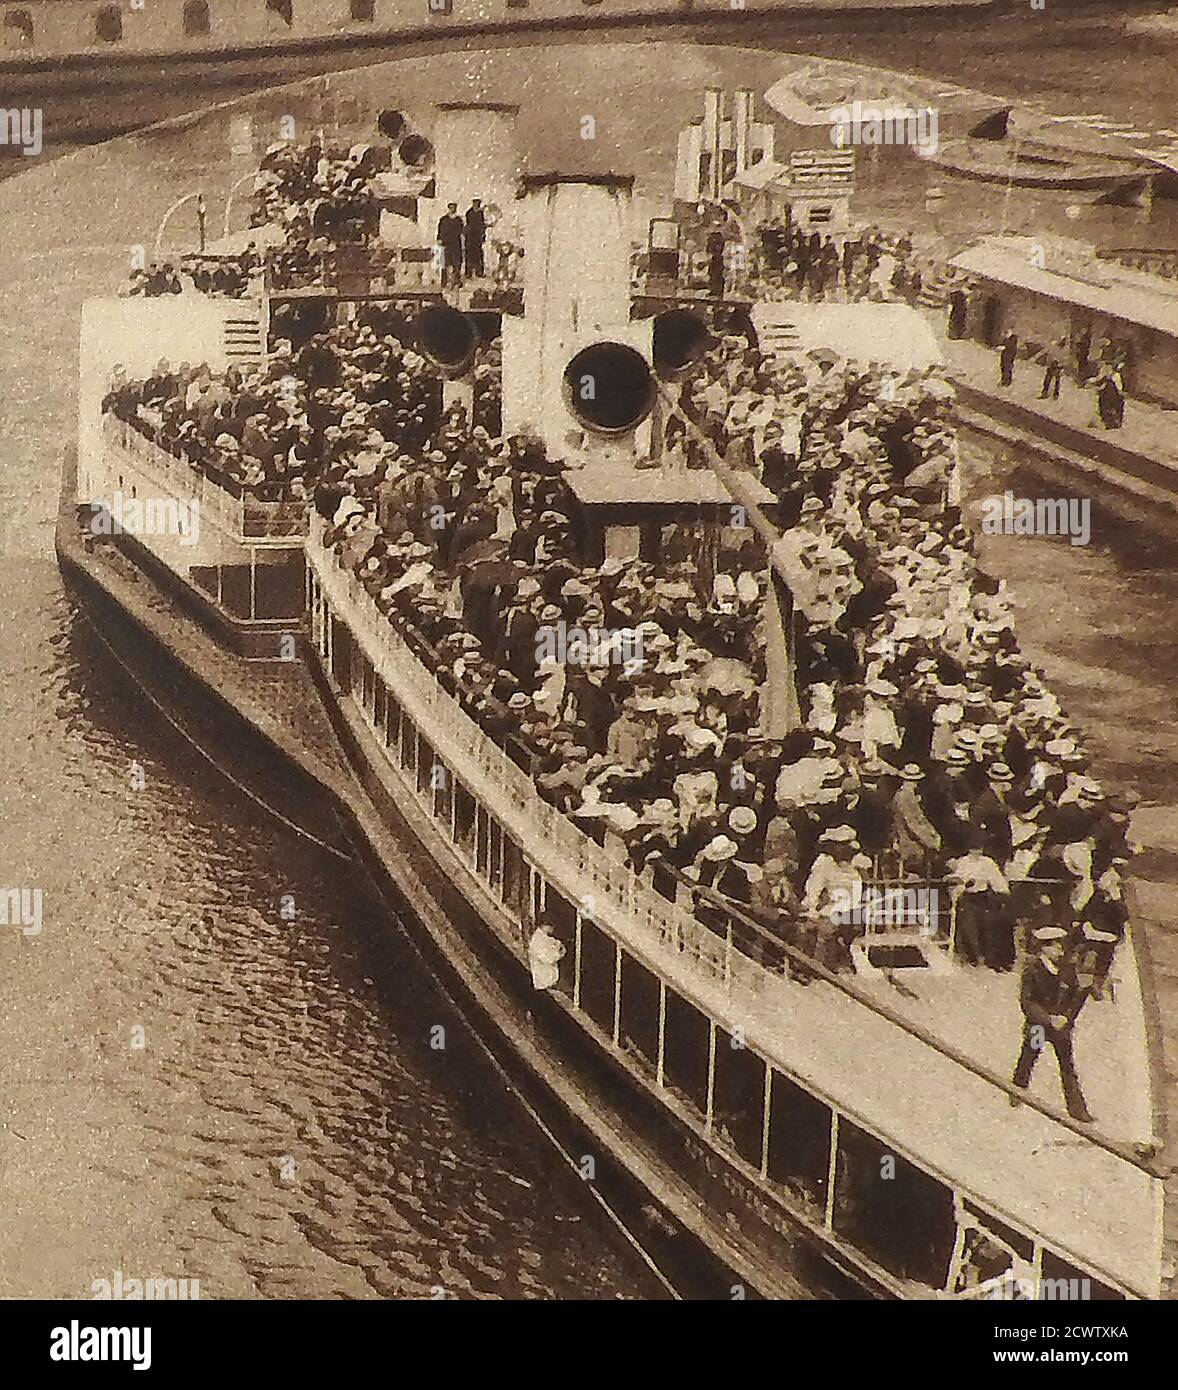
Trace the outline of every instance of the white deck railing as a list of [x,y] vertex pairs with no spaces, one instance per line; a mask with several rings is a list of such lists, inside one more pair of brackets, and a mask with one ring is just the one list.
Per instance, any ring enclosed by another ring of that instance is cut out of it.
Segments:
[[108,483],[118,476],[121,461],[145,475],[168,496],[199,502],[202,522],[208,521],[242,545],[262,547],[289,547],[299,545],[306,531],[306,503],[272,502],[249,497],[244,491],[239,495],[221,486],[184,459],[171,454],[126,422],[108,413],[103,422],[104,449]]
[[322,543],[323,519],[313,515],[307,546],[308,561],[329,597],[346,611],[363,650],[407,708],[439,756],[452,762],[463,779],[478,778],[477,796],[518,840],[548,881],[561,890],[584,915],[609,919],[618,937],[625,941],[634,927],[698,961],[710,979],[730,991],[735,985],[758,992],[765,972],[754,962],[733,950],[731,941],[714,934],[683,907],[669,901],[640,880],[625,861],[613,856],[540,796],[531,778],[495,743],[432,676],[367,591]]

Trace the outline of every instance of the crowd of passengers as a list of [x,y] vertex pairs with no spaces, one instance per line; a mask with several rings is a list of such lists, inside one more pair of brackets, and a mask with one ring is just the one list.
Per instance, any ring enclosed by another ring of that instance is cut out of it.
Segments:
[[[958,953],[1001,970],[1012,966],[1020,936],[1031,951],[1063,943],[1083,988],[1100,989],[1127,920],[1121,871],[1129,855],[1127,810],[1088,776],[1084,749],[1043,679],[1019,651],[1002,586],[977,569],[970,534],[962,524],[956,446],[949,419],[952,393],[935,369],[896,375],[874,366],[839,362],[820,352],[787,364],[770,364],[736,340],[726,340],[684,391],[678,432],[690,445],[712,444],[725,462],[758,478],[779,501],[782,538],[774,552],[793,594],[805,733],[793,736],[792,753],[806,744],[804,793],[850,809],[830,850],[829,886],[838,886],[898,848],[904,863],[928,881],[953,881],[963,890],[957,912]],[[810,892],[806,905],[821,910],[821,898]]]
[[[532,441],[499,437],[496,363],[484,359],[474,420],[459,406],[444,410],[440,383],[424,358],[374,326],[356,322],[280,348],[263,372],[224,376],[163,363],[149,383],[116,382],[107,404],[204,468],[250,486],[312,487],[330,545],[474,717],[530,770],[541,793],[599,839],[615,838],[637,871],[655,864],[742,903],[772,931],[832,968],[844,968],[863,925],[833,910],[881,874],[949,888],[956,899],[956,951],[965,960],[1006,971],[1021,947],[1058,972],[1062,959],[1081,994],[1100,993],[1126,922],[1122,870],[1128,856],[1127,812],[1090,777],[1081,742],[1042,679],[1019,652],[1002,588],[978,570],[961,514],[950,388],[931,370],[898,374],[821,353],[780,363],[740,339],[722,339],[684,385],[659,453],[658,467],[707,466],[714,455],[768,488],[782,534],[772,557],[790,583],[800,726],[781,739],[763,736],[765,554],[748,527],[706,536],[690,528],[667,528],[655,564],[639,558],[583,561],[575,506],[561,466]],[[371,235],[372,211],[363,159],[282,145],[269,153],[256,219],[285,223],[290,256]],[[787,225],[760,228],[762,273],[771,293],[876,298],[919,294],[909,248],[870,229],[838,245]],[[570,660],[569,634],[605,634],[588,659]]]
[[284,243],[260,251],[251,243],[241,253],[217,255],[191,254],[155,260],[131,272],[123,295],[155,297],[192,291],[240,299],[263,268],[272,289],[322,282],[329,259],[341,246],[364,244],[374,236],[380,218],[372,187],[373,147],[359,146],[346,153],[315,144],[303,146],[282,142],[271,146],[262,157],[254,182],[250,227],[280,227]]
[[175,368],[164,358],[146,380],[129,380],[122,368],[116,368],[102,408],[169,453],[184,460],[217,485],[262,501],[305,500],[318,463],[316,433],[311,420],[312,403],[301,379],[292,373],[290,359],[273,358],[266,367],[231,368],[216,374],[205,364],[181,363]]
[[874,225],[838,236],[804,228],[790,219],[787,212],[782,218],[762,220],[757,226],[757,242],[753,250],[753,276],[767,298],[797,298],[809,301],[901,300],[915,304],[923,287],[923,275],[914,256],[912,240],[906,235],[890,236]]
[[172,259],[157,259],[142,268],[132,270],[124,292],[125,297],[157,297],[194,291],[205,295],[238,298],[246,294],[252,278],[262,269],[264,257],[252,247],[240,254],[231,256],[185,255]]
[[[441,402],[441,385],[420,356],[395,336],[365,324],[304,338],[297,350],[291,340],[277,340],[265,366],[232,367],[218,374],[204,364],[159,362],[147,380],[129,380],[121,367],[116,367],[102,408],[218,483],[262,500],[303,500],[361,417],[373,421],[363,440],[368,450],[389,453],[389,439],[402,439],[410,448],[421,448]],[[485,432],[500,429],[499,348],[493,345],[482,351],[472,374],[474,423]]]
[[[749,533],[729,529],[710,547],[689,530],[668,529],[657,566],[638,559],[581,562],[575,509],[559,465],[526,439],[501,440],[436,402],[412,435],[367,448],[372,417],[354,406],[316,496],[330,542],[395,625],[424,639],[442,677],[491,734],[522,746],[540,792],[598,837],[617,836],[636,869],[655,861],[743,903],[790,941],[838,968],[863,924],[834,921],[837,895],[898,868],[959,893],[956,946],[963,959],[1009,970],[1020,934],[1029,949],[1065,940],[1090,991],[1101,987],[1126,920],[1120,870],[1127,856],[1126,815],[1086,773],[1083,749],[1042,679],[1019,654],[1001,589],[979,572],[956,503],[956,465],[944,384],[931,372],[897,377],[823,357],[780,368],[741,343],[724,341],[701,375],[728,381],[725,407],[682,422],[693,441],[702,429],[733,458],[730,424],[746,465],[778,497],[783,536],[776,553],[794,592],[802,727],[776,741],[759,735],[765,664],[759,628],[766,560]],[[577,663],[552,652],[544,633],[603,631],[619,642],[618,658]],[[640,659],[626,660],[624,634],[638,632]]]

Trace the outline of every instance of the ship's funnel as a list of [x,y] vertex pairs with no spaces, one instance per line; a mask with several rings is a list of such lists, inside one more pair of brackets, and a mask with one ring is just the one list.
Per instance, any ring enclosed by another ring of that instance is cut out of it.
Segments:
[[633,179],[629,174],[528,174],[523,181],[522,212],[526,254],[523,261],[524,314],[544,323],[547,331],[585,333],[630,320],[630,197]]
[[653,358],[656,372],[662,377],[673,378],[698,361],[709,348],[713,340],[706,323],[697,315],[687,310],[673,309],[658,315],[653,323]]
[[554,458],[610,456],[618,467],[630,466],[647,444],[643,424],[655,404],[656,388],[650,364],[651,319],[631,319],[631,176],[608,173],[560,173],[525,175],[518,205],[524,240],[522,317],[503,320],[503,416],[505,431],[537,434]]
[[633,429],[649,415],[655,403],[656,387],[650,367],[642,355],[633,348],[616,342],[605,341],[589,345],[576,353],[564,370],[564,396],[570,410],[577,420],[588,429],[605,434],[617,434]]
[[473,363],[480,337],[477,327],[469,316],[448,305],[434,305],[427,308],[413,321],[413,332],[415,341],[420,351],[430,362],[448,375],[455,376],[464,373]]
[[[518,105],[502,102],[456,101],[437,103],[433,134],[437,152],[434,169],[435,207],[439,213],[452,201],[463,215],[476,198],[481,202],[489,226],[496,224],[495,237],[514,240],[514,229],[510,225],[520,168],[517,132]],[[499,226],[506,214],[507,223]]]

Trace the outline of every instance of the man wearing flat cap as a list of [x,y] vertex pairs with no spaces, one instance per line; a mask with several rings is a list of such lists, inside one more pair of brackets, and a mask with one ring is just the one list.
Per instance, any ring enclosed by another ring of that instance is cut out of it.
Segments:
[[1048,1043],[1055,1052],[1067,1111],[1072,1119],[1090,1124],[1094,1119],[1087,1107],[1074,1062],[1072,1034],[1076,1017],[1087,996],[1064,961],[1064,945],[1067,934],[1062,928],[1047,925],[1032,932],[1035,951],[1024,960],[1020,981],[1019,999],[1024,1018],[1022,1045],[1012,1077],[1013,1086],[1026,1090],[1039,1056]]

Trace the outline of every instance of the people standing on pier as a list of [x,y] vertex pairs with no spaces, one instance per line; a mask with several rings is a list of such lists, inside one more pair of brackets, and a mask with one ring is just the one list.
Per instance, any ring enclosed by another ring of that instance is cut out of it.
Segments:
[[1083,384],[1087,382],[1091,371],[1091,357],[1093,334],[1093,328],[1091,320],[1086,320],[1074,342],[1074,358],[1077,381]]
[[1122,378],[1119,370],[1113,366],[1104,366],[1098,373],[1095,383],[1097,415],[1105,429],[1118,429],[1123,426],[1124,414],[1124,395]]
[[1045,348],[1043,356],[1044,373],[1038,399],[1059,399],[1063,368],[1067,353],[1067,340],[1065,335]]
[[442,264],[442,288],[459,288],[462,282],[464,243],[464,221],[458,213],[458,205],[452,202],[447,205],[447,212],[438,220],[437,239],[441,252]]
[[1007,333],[1001,343],[999,353],[999,361],[1000,383],[1001,387],[1008,387],[1012,384],[1019,343],[1017,336],[1012,330]]

